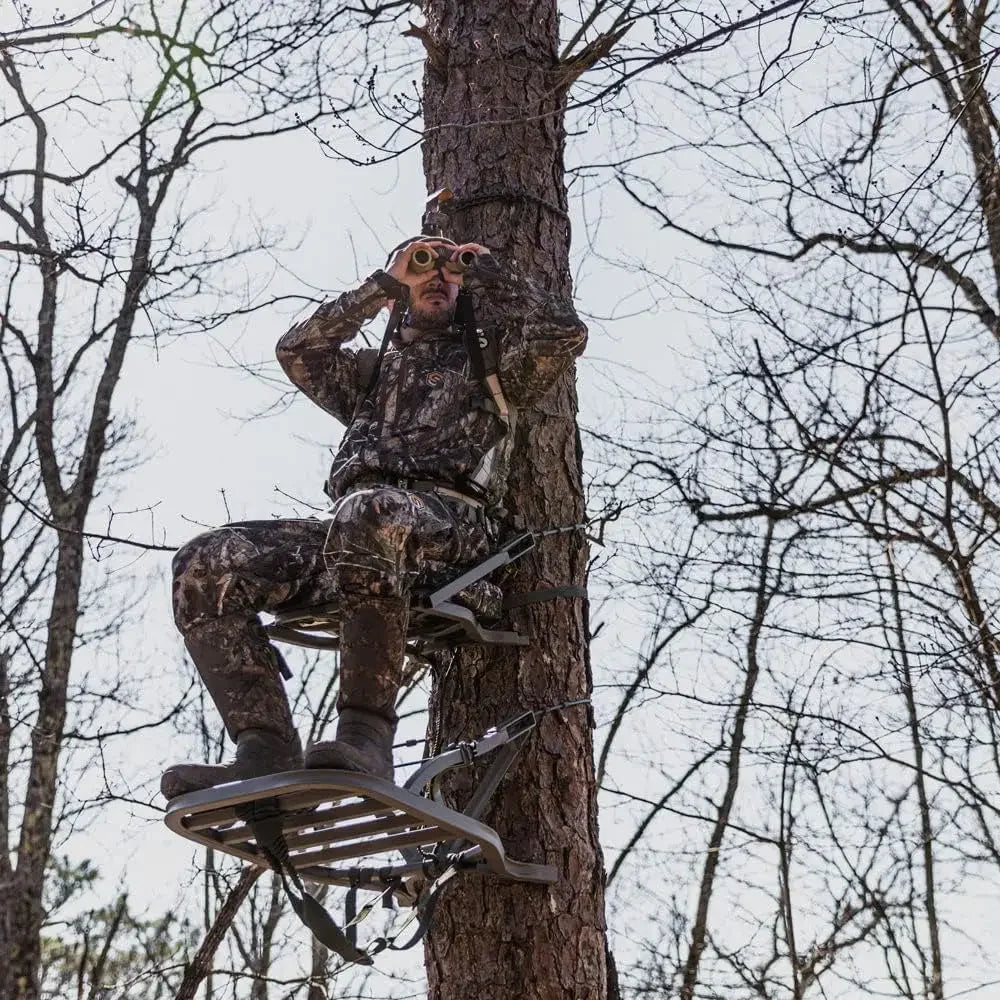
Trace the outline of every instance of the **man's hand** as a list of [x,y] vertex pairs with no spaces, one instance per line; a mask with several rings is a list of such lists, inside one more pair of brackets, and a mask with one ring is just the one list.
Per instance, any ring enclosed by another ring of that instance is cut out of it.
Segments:
[[[474,253],[477,259],[490,255],[491,251],[486,247],[477,243],[467,243],[456,247],[450,257],[451,261],[458,263],[463,255],[469,252]],[[455,283],[462,287],[465,279],[465,273],[460,271],[456,272],[445,269],[443,273],[446,281]]]
[[408,286],[411,292],[435,278],[437,274],[436,267],[421,273],[414,272],[410,267],[410,261],[414,252],[421,248],[427,249],[432,253],[437,253],[437,248],[443,246],[450,249],[451,244],[443,244],[430,241],[422,241],[418,240],[408,244],[397,251],[387,269],[389,275]]
[[[415,240],[401,248],[394,254],[385,272],[409,288],[411,304],[423,302],[432,306],[437,299],[450,300],[453,304],[455,292],[448,293],[446,289],[451,286],[460,290],[465,283],[467,273],[459,265],[463,255],[474,254],[477,262],[468,271],[468,277],[481,277],[479,265],[486,264],[486,272],[493,260],[489,248],[477,243],[467,243],[457,247],[450,242],[431,239]],[[417,272],[411,266],[411,257],[421,248],[436,256],[442,254],[428,270]],[[388,301],[385,305],[391,310],[395,303]],[[455,265],[455,269],[445,265],[445,259],[448,265]]]

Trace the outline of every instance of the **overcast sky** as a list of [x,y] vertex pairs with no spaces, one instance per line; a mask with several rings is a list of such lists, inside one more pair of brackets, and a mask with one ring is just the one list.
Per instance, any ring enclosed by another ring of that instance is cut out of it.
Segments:
[[[118,410],[134,415],[139,463],[94,505],[92,528],[102,528],[113,510],[115,533],[179,545],[205,527],[246,518],[300,515],[323,506],[322,484],[342,427],[301,395],[277,406],[289,388],[273,357],[275,341],[315,305],[285,302],[230,321],[210,333],[186,331],[133,344],[118,395]],[[334,297],[384,262],[385,249],[417,230],[426,194],[418,149],[379,168],[358,169],[325,156],[314,136],[303,134],[216,148],[202,159],[188,197],[195,210],[188,242],[235,240],[262,225],[283,231],[280,248],[225,271],[221,296],[235,307],[272,296]],[[571,198],[576,306],[591,326],[590,344],[578,367],[581,424],[616,434],[621,420],[645,416],[649,400],[670,399],[699,379],[710,345],[707,324],[684,294],[710,299],[716,292],[693,245],[667,235],[598,171],[589,171],[587,199]],[[100,866],[104,899],[120,884],[151,917],[170,907],[197,907],[199,851],[168,832],[160,819],[157,784],[163,766],[197,753],[194,742],[163,730],[115,743],[104,765],[68,782],[67,797],[83,800],[100,789],[105,774],[115,791],[131,790],[140,804],[113,804],[72,830],[60,849]],[[133,722],[157,716],[192,680],[170,617],[169,556],[101,551],[114,600],[137,599],[117,645],[84,646],[75,658],[74,683],[135,676]],[[713,647],[679,652],[679,698],[665,697],[624,742],[614,763],[612,780],[645,790],[649,773],[666,789],[716,718],[687,693],[718,695],[720,721],[741,660]],[[608,594],[604,581],[592,581],[597,623],[605,625],[593,647],[598,722],[606,721],[615,694],[603,686],[628,669],[643,637],[642,610]],[[51,93],[102,85],[102,128],[81,129],[79,119],[67,122],[59,143],[76,155],[113,135],[113,86],[94,79],[87,60],[47,60],[46,89]],[[665,194],[678,194],[713,222],[724,223],[724,196],[701,171],[706,161],[677,148],[657,161]],[[656,886],[657,892],[692,896],[696,887],[692,829],[701,838],[705,825],[663,814],[648,842],[680,877],[676,886]],[[601,163],[628,138],[620,118],[603,115],[581,125],[568,146],[567,166]],[[696,130],[701,122],[678,122],[668,87],[645,86],[641,114],[661,131],[640,136],[642,142],[672,141],[671,127]],[[732,880],[713,903],[721,927],[729,915],[722,903],[739,895],[742,876],[750,886],[772,885],[773,867],[756,877],[752,846],[739,855]],[[795,78],[807,102],[827,84],[828,61],[843,54],[828,50],[809,54],[809,69]],[[633,826],[609,796],[601,818],[602,839],[611,853]],[[648,934],[649,906],[639,905],[621,912],[612,930],[637,940]],[[756,797],[768,779],[749,777],[740,794],[764,830],[775,809]],[[773,653],[775,669],[795,673],[796,648],[782,641]],[[692,802],[712,794],[717,770],[691,791]],[[754,904],[750,891],[732,925],[743,931]],[[114,72],[141,72],[124,45]],[[887,689],[871,692],[873,712],[899,695]],[[968,897],[950,892],[942,906],[961,907]],[[628,530],[627,520],[614,528],[608,555],[613,559],[615,534]],[[419,949],[406,967],[419,969]],[[854,648],[846,658],[874,655]],[[9,9],[0,4],[0,31]],[[825,136],[816,122],[817,146]]]
[[[231,520],[300,514],[324,503],[322,484],[342,427],[302,396],[266,416],[287,384],[274,359],[274,344],[294,319],[315,307],[282,304],[230,322],[209,334],[197,332],[132,346],[118,397],[118,409],[133,413],[141,434],[141,464],[95,506],[93,525],[101,527],[113,509],[115,533],[178,545],[207,526]],[[188,239],[249,230],[260,220],[284,231],[284,249],[225,274],[233,304],[270,295],[303,294],[332,297],[384,262],[385,249],[418,228],[426,195],[418,150],[380,168],[361,170],[326,157],[314,137],[302,134],[219,149],[204,159],[190,198],[203,206]],[[607,194],[572,203],[577,306],[592,328],[587,354],[579,366],[581,422],[609,429],[622,415],[618,383],[639,385],[648,397],[676,381],[678,361],[701,335],[696,321],[657,302],[644,277],[611,266],[600,258],[648,260],[658,272],[682,278],[678,247],[658,233],[631,204],[608,188]],[[106,898],[119,885],[152,917],[166,908],[191,905],[198,851],[166,830],[156,809],[118,803],[77,827],[61,848],[76,860],[91,859],[101,870]],[[119,643],[116,661],[82,648],[75,663],[75,677],[95,678],[134,671],[143,681],[133,694],[139,707],[153,714],[170,703],[191,677],[170,619],[169,557],[119,551],[104,564],[113,566],[112,582],[128,571],[148,587]],[[169,728],[117,742],[103,766],[113,785],[159,805],[156,787],[162,766],[198,752],[182,741],[168,742]],[[617,607],[593,652],[599,681],[616,668],[624,669],[638,637],[629,608]],[[573,141],[567,162],[597,159],[610,140],[599,128]],[[67,792],[81,800],[99,788],[104,776],[95,767]],[[66,80],[50,79],[50,90],[73,87],[79,67],[63,65]],[[68,122],[65,144],[98,141]],[[614,818],[608,815],[601,824],[605,839],[614,840]],[[251,375],[239,364],[266,368]]]

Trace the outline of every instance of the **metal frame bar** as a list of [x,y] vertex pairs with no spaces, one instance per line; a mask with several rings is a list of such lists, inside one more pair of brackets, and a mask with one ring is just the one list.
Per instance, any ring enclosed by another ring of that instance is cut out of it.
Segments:
[[[528,645],[528,638],[514,631],[484,628],[471,610],[453,602],[446,601],[432,607],[415,604],[411,610],[408,645],[414,647],[414,653],[431,648],[451,647],[464,643],[523,646]],[[322,605],[278,613],[272,623],[264,627],[271,639],[304,647],[325,650],[338,650],[340,646],[339,629],[339,608],[335,605]]]
[[[528,638],[513,631],[484,628],[470,609],[454,602],[452,598],[494,571],[520,558],[536,546],[536,533],[526,532],[510,541],[499,550],[454,579],[431,591],[426,591],[412,604],[408,637],[409,644],[427,649],[449,647],[466,641],[486,645],[528,646]],[[339,630],[339,606],[334,602],[309,607],[292,609],[276,613],[274,622],[264,628],[272,639],[308,648],[335,650],[340,649]]]
[[[257,800],[277,798],[286,819],[292,819],[297,829],[309,829],[308,816],[300,810],[359,798],[362,802],[346,804],[354,818],[371,816],[371,823],[380,823],[395,811],[406,815],[411,829],[381,837],[356,838],[357,822],[343,826],[339,841],[333,827],[325,849],[291,854],[292,865],[303,875],[325,861],[368,857],[422,844],[437,844],[446,841],[475,845],[481,865],[498,876],[549,885],[558,879],[556,866],[524,863],[508,858],[498,833],[476,819],[399,787],[387,781],[358,773],[329,770],[297,770],[218,786],[177,797],[169,803],[165,816],[166,825],[180,836],[263,867],[270,867],[257,849],[248,826],[237,832],[217,830],[220,823],[230,827],[237,821],[234,807]],[[421,866],[409,861],[405,865],[361,866],[362,871],[381,872],[380,880],[387,880],[404,870],[412,872]],[[354,884],[357,880],[349,870],[327,871],[324,879],[335,884]],[[330,818],[320,810],[319,821]],[[294,837],[288,847],[294,852]]]

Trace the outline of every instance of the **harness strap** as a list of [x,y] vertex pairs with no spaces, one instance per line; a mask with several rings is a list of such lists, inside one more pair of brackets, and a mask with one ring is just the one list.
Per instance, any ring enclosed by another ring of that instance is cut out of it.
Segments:
[[400,327],[408,305],[408,295],[395,297],[392,311],[386,325],[385,331],[373,369],[367,385],[363,393],[359,394],[353,417],[357,417],[363,405],[371,395],[376,386],[385,354],[391,341]]
[[[464,287],[459,290],[456,306],[456,318],[461,329],[465,347],[470,360],[470,370],[472,375],[489,393],[493,408],[505,425],[508,438],[514,431],[514,415],[506,400],[499,378],[499,355],[497,342],[488,332],[477,329],[473,300],[469,291]],[[484,486],[474,481],[478,468],[472,477],[466,477],[465,488],[483,492]]]
[[347,489],[352,490],[384,485],[393,486],[412,492],[430,492],[456,499],[461,501],[477,511],[483,508],[481,500],[476,497],[462,492],[447,484],[428,479],[395,475],[390,473],[377,474],[351,482]]

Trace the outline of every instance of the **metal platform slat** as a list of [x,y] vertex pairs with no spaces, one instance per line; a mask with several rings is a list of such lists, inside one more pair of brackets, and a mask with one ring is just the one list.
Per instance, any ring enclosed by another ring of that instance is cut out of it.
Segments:
[[[342,842],[347,830],[338,835],[336,825],[323,832],[327,847],[302,850],[294,856],[296,868],[309,869],[332,884],[339,884],[341,872],[320,873],[325,863],[383,856],[409,847],[466,843],[477,846],[482,863],[495,874],[524,881],[549,884],[559,877],[554,865],[517,862],[507,857],[498,832],[476,819],[381,779],[359,773],[333,770],[300,770],[276,774],[186,794],[170,801],[164,819],[173,831],[207,847],[217,849],[262,867],[267,866],[245,826],[219,830],[236,822],[236,810],[255,802],[264,807],[278,799],[284,809],[298,808],[297,814],[283,817],[283,825],[294,835],[297,830],[318,832],[316,814],[300,810],[320,804],[341,803],[320,811],[328,816],[336,810],[351,811],[362,821],[353,827],[370,822],[388,828],[397,822],[396,813],[407,818],[398,822],[410,828],[404,832],[370,835],[349,844]],[[362,869],[394,867],[389,860],[357,866]],[[411,863],[418,859],[404,857],[403,862]]]
[[[325,825],[331,825],[343,820],[366,816],[378,809],[385,810],[380,804],[374,806],[369,800],[364,799],[343,805],[339,805],[329,809],[316,809],[282,817],[282,824],[285,834],[308,828],[315,828]],[[219,839],[224,843],[236,843],[246,838],[242,821],[240,827],[233,827],[219,832]],[[318,805],[325,804],[331,797],[327,794],[318,796]],[[192,830],[205,828],[192,826],[187,827]]]
[[[296,868],[305,860],[311,865],[321,861],[331,861],[364,856],[374,856],[405,847],[436,843],[444,833],[437,827],[423,825],[404,815],[376,820],[365,824],[359,824],[337,831],[326,830],[300,836],[294,840],[286,840],[290,856]],[[266,865],[266,860],[249,828],[244,828],[239,839],[230,840],[224,847],[240,851],[243,856],[251,856]],[[397,830],[405,831],[400,834],[392,834]]]
[[350,844],[292,856],[296,868],[305,864],[312,865],[353,858],[372,857],[405,847],[434,844],[446,838],[445,832],[436,827],[428,827],[422,830],[361,841]]
[[395,814],[389,817],[377,818],[367,822],[322,829],[314,832],[298,834],[291,836],[286,835],[286,842],[291,852],[323,844],[347,843],[364,837],[421,826],[421,822],[402,814]]
[[[283,794],[278,796],[283,812],[288,813],[310,808],[321,802],[334,801],[357,797],[354,793],[346,792],[340,795],[329,792],[319,792],[313,790]],[[185,828],[193,832],[199,832],[213,826],[228,825],[242,821],[236,812],[236,805],[226,805],[226,806],[197,813],[185,820]],[[216,789],[226,789],[226,785],[219,785]],[[239,785],[245,783],[237,782],[232,785]]]

